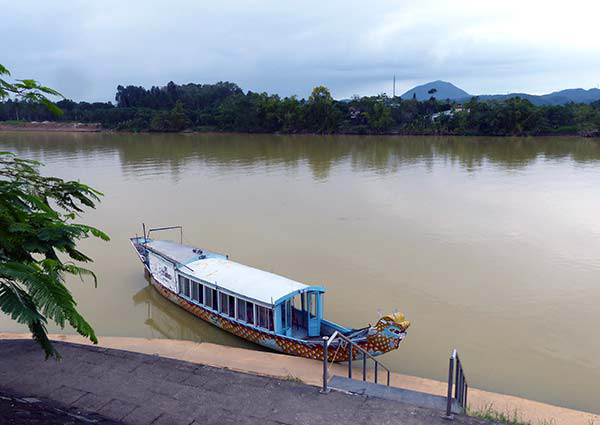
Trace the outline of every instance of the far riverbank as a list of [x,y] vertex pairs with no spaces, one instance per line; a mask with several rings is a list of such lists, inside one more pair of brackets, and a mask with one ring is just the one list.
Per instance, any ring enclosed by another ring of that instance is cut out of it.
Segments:
[[[147,129],[141,130],[103,128],[100,123],[65,122],[52,121],[33,122],[0,121],[0,132],[45,132],[49,133],[64,132],[94,132],[131,134],[238,134],[299,135],[316,136],[325,134],[305,132],[296,133],[282,132],[241,132],[222,130],[214,127],[189,128],[178,131],[155,131]],[[339,131],[327,134],[328,135],[361,136],[413,136],[436,137],[481,137],[484,135],[474,134],[465,135],[446,132],[404,132],[394,131],[377,133],[373,132]],[[600,139],[600,131],[596,130],[576,131],[557,134],[553,133],[547,134],[541,134],[535,137],[569,137],[596,138]],[[485,137],[506,138],[522,138],[533,137],[529,135],[496,135]]]
[[22,131],[45,132],[94,132],[109,131],[102,128],[100,124],[94,123],[64,122],[53,122],[49,121],[39,122],[0,122],[0,131]]

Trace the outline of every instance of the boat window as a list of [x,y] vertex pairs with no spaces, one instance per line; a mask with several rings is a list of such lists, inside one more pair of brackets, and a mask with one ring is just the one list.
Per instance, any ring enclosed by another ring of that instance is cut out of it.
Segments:
[[178,293],[182,294],[184,293],[185,283],[188,279],[182,276],[179,276],[178,283]]
[[198,283],[198,300],[197,300],[200,304],[204,303],[204,287],[202,284]]
[[267,328],[267,323],[266,308],[261,306],[257,306],[257,323],[259,327]]
[[267,309],[268,319],[268,329],[272,331],[274,330],[273,314],[273,310],[271,309]]
[[182,294],[187,297],[189,298],[190,296],[190,281],[189,279],[182,276],[179,276],[179,287],[178,289],[180,294]]
[[222,313],[226,313],[227,315],[228,311],[227,306],[228,306],[227,299],[227,295],[223,293],[220,293],[220,307],[219,311]]
[[316,294],[313,292],[311,292],[307,294],[309,298],[310,316],[311,318],[315,318],[316,316],[316,312],[317,308],[316,303]]
[[210,288],[209,288],[205,286],[204,289],[204,297],[205,299],[204,304],[208,307],[212,308],[212,301],[210,292]]
[[264,328],[271,330],[275,329],[274,328],[273,321],[273,313],[272,309],[265,307],[257,306],[257,310],[258,326]]
[[212,309],[216,309],[216,300],[217,302],[216,294],[217,290],[207,287],[205,287],[206,292],[205,293],[205,305],[210,308]]
[[235,315],[235,298],[232,296],[228,296],[229,306],[229,310],[228,308],[229,313],[228,314],[232,317],[236,316]]
[[291,325],[291,300],[287,300],[282,304],[280,308],[281,310],[281,314],[282,328],[285,329],[289,328]]
[[191,299],[198,302],[199,300],[199,292],[198,283],[193,281],[191,283]]
[[235,300],[233,296],[224,293],[220,293],[220,312],[228,315],[233,317],[235,313]]
[[245,302],[246,304],[246,321],[251,324],[253,324],[255,323],[254,314],[254,303],[249,302]]
[[244,300],[238,299],[237,304],[238,302],[237,309],[237,319],[245,322],[247,321],[246,308],[246,301]]

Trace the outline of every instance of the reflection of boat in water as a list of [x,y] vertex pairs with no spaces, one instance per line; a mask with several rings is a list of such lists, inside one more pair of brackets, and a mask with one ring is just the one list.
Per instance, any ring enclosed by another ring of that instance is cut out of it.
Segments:
[[[381,317],[376,325],[358,329],[347,328],[323,319],[323,299],[325,288],[318,286],[309,286],[271,273],[256,269],[231,261],[227,256],[168,241],[149,239],[145,233],[143,237],[132,238],[131,241],[144,265],[152,284],[162,296],[198,317],[226,331],[263,346],[282,352],[308,358],[323,359],[323,337],[339,333],[374,356],[396,349],[405,336],[410,323],[399,313]],[[333,361],[347,361],[350,353],[349,346],[338,341],[329,345],[328,356]],[[358,350],[353,350],[353,359],[359,355]]]
[[186,340],[198,342],[207,342],[244,348],[261,349],[261,347],[226,332],[192,315],[186,311],[175,306],[161,295],[153,286],[146,286],[133,296],[134,305],[146,304],[147,308],[147,318],[144,323],[148,326],[161,337],[179,340]]

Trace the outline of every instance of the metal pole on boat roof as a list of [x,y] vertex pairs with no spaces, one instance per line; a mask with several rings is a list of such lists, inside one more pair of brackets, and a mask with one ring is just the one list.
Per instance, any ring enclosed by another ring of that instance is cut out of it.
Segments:
[[146,241],[146,232],[145,223],[142,223],[143,230],[144,240],[144,244]]
[[323,384],[322,388],[320,392],[323,394],[325,394],[329,393],[328,384],[328,373],[327,369],[328,359],[328,341],[329,337],[324,335],[323,340]]

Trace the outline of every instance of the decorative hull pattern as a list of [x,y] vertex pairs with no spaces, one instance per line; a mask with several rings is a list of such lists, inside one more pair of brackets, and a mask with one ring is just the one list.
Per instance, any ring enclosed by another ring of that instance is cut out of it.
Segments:
[[[270,349],[292,355],[319,360],[323,360],[323,343],[279,335],[268,331],[264,331],[252,326],[247,326],[233,319],[229,318],[191,302],[165,287],[152,277],[149,271],[145,269],[146,273],[155,289],[163,296],[195,316],[208,322],[230,333]],[[353,339],[355,343],[372,355],[376,356],[398,348],[399,344],[406,335],[406,330],[410,324],[400,312],[380,318],[375,326],[371,326],[363,337],[357,339]],[[335,362],[349,361],[349,349],[348,344],[341,344],[337,341],[331,344],[328,349],[328,359]],[[362,354],[353,349],[353,359],[362,359]]]

